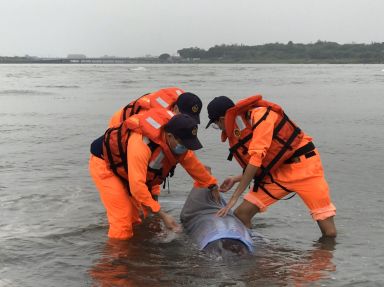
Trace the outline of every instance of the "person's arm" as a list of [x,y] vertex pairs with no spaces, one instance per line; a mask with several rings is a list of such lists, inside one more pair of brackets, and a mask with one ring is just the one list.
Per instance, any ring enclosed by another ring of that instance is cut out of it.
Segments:
[[[253,131],[252,138],[249,145],[248,152],[250,156],[249,164],[260,167],[264,158],[265,157],[270,146],[272,141],[275,124],[277,120],[277,114],[270,110],[269,114],[264,121],[261,122]],[[258,122],[261,117],[263,117],[266,111],[266,108],[259,108],[254,110],[253,110],[251,114],[252,124]]]
[[[271,111],[265,121],[263,121],[254,129],[252,138],[249,147],[248,151],[250,158],[248,165],[247,165],[243,174],[241,177],[240,182],[228,203],[225,207],[218,211],[217,216],[225,216],[229,211],[236,203],[240,196],[249,185],[257,173],[266,154],[270,146],[272,141],[273,133],[275,122],[277,118],[277,114]],[[267,108],[260,108],[253,111],[251,115],[253,123],[256,123],[264,114]],[[235,179],[239,179],[238,175]]]
[[161,210],[158,213],[159,215],[163,221],[165,226],[169,229],[177,233],[179,233],[183,230],[182,229],[181,225],[178,224],[174,218],[174,217],[167,213]]
[[128,163],[128,178],[130,189],[132,195],[140,204],[150,208],[152,212],[157,213],[160,209],[160,204],[152,198],[152,196],[146,184],[147,170],[148,164],[151,156],[151,152],[148,146],[143,142],[142,135],[134,132],[132,132],[128,141],[127,157]]
[[180,163],[183,167],[188,173],[196,182],[197,187],[208,187],[212,185],[216,185],[217,181],[200,161],[196,156],[193,151],[189,150],[183,159]]
[[252,164],[248,164],[243,175],[242,176],[239,184],[225,207],[219,210],[217,213],[218,216],[226,216],[229,211],[237,202],[237,201],[240,196],[249,185],[256,174],[259,168],[260,167],[253,166]]
[[180,163],[183,167],[188,173],[195,181],[194,187],[203,187],[208,188],[211,190],[214,200],[219,203],[220,201],[220,196],[218,190],[217,182],[216,178],[211,175],[210,170],[205,167],[199,160],[196,156],[193,151],[189,150],[183,159]]
[[240,182],[241,178],[242,178],[242,174],[235,176],[230,176],[226,178],[220,186],[219,188],[219,192],[226,192],[230,190],[233,186],[235,184],[239,182]]

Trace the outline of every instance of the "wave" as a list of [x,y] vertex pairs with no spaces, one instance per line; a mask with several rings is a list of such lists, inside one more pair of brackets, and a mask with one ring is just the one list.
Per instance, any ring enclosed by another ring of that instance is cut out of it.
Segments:
[[123,80],[119,82],[123,84],[128,84],[137,83],[137,81],[133,80]]
[[46,232],[49,234],[34,235],[30,235],[31,238],[37,238],[58,240],[69,237],[75,236],[89,232],[93,232],[106,229],[107,225],[103,225],[89,224],[89,225],[82,227],[68,228],[68,230],[62,229],[62,231],[60,232],[51,232],[53,231]]
[[34,90],[21,90],[14,89],[10,90],[0,90],[0,96],[15,95],[51,95],[54,94],[49,92],[45,92]]
[[64,88],[62,89],[69,88],[67,89],[76,88],[80,88],[80,86],[76,85],[40,85],[35,87],[44,88]]
[[148,70],[144,67],[140,66],[138,67],[136,67],[129,70],[133,71],[144,71]]

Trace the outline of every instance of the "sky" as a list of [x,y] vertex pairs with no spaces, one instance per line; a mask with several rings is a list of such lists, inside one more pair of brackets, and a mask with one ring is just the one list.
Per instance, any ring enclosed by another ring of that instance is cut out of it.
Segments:
[[215,45],[230,44],[258,45],[279,42],[310,43],[319,40],[343,43],[361,43],[384,42],[384,0],[206,0],[0,0],[0,56],[21,56],[28,55],[42,57],[65,57],[69,54],[83,54],[89,57],[109,56],[136,57],[148,55],[157,56],[163,53],[174,55],[182,48],[196,47],[207,49]]

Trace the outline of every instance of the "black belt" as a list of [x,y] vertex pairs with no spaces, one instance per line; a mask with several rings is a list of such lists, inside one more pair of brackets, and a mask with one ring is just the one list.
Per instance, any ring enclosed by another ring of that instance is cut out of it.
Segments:
[[104,135],[102,135],[102,136],[93,141],[90,147],[90,150],[91,154],[102,159],[103,159],[103,147]]
[[289,164],[301,161],[299,159],[300,156],[305,155],[306,158],[309,158],[317,154],[314,152],[315,146],[313,143],[314,142],[310,142],[308,143],[302,147],[296,150],[292,156],[283,163],[288,164]]

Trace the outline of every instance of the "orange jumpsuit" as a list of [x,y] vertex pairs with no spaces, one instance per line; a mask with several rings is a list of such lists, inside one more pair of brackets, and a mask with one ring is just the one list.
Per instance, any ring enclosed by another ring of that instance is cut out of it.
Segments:
[[[106,209],[109,223],[109,229],[108,236],[112,238],[123,239],[127,239],[133,236],[133,224],[141,222],[140,216],[141,212],[146,212],[142,210],[142,206],[149,207],[155,213],[160,210],[160,203],[153,199],[151,193],[146,185],[147,169],[151,155],[151,150],[143,140],[142,134],[132,132],[129,138],[127,152],[129,185],[132,196],[129,195],[126,187],[122,181],[108,168],[104,160],[95,156],[91,155],[89,166],[90,173],[100,194],[101,199]],[[207,187],[213,184],[217,184],[216,178],[212,177],[192,151],[188,151],[186,155],[180,163],[194,180],[198,182],[200,186]]]
[[[318,149],[314,149],[316,155],[308,158],[303,155],[298,158],[297,162],[282,165],[272,173],[274,180],[278,182],[290,190],[295,191],[301,198],[309,209],[314,220],[323,220],[336,214],[336,208],[331,202],[328,185],[324,177],[324,173]],[[272,140],[274,124],[277,119],[277,114],[271,111],[268,117],[263,121],[254,129],[248,152],[251,157],[249,163],[260,168],[261,163],[267,152]],[[261,212],[265,211],[267,207],[277,201],[268,195],[259,187],[257,192],[251,191],[244,196],[244,199],[259,207]],[[288,193],[275,184],[270,181],[266,176],[264,187],[275,197],[279,199],[285,197]],[[264,114],[267,109],[263,107],[252,110],[251,117],[252,123],[256,123]],[[310,142],[312,138],[305,134],[299,148]]]

